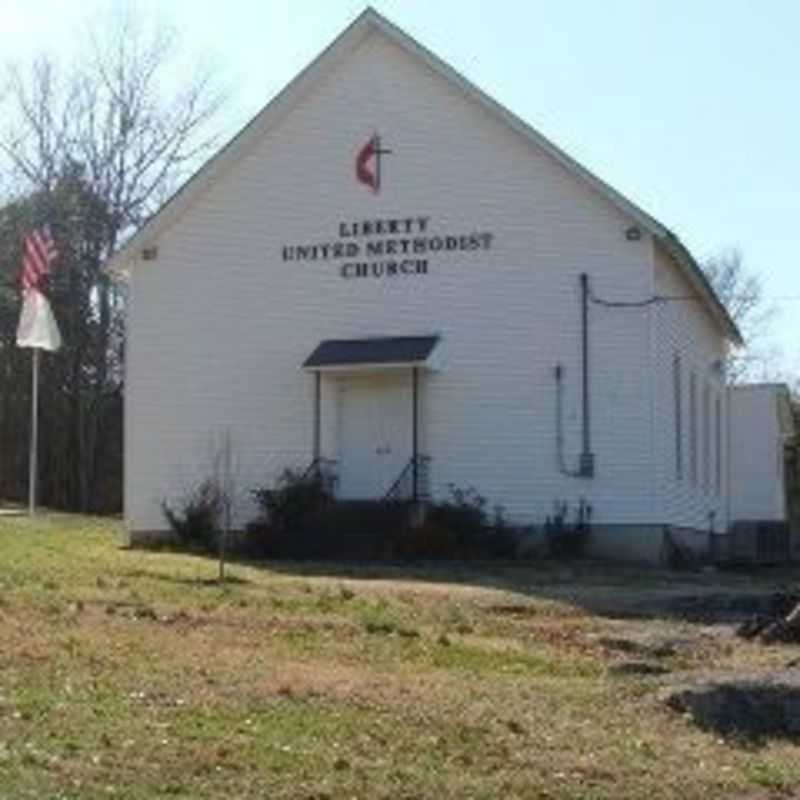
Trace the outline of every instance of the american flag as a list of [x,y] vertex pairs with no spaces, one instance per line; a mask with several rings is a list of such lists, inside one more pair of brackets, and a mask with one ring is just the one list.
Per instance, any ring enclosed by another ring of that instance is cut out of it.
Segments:
[[23,292],[40,289],[42,280],[50,271],[50,265],[57,258],[58,253],[48,225],[45,225],[39,229],[35,229],[25,238],[23,260],[20,281]]

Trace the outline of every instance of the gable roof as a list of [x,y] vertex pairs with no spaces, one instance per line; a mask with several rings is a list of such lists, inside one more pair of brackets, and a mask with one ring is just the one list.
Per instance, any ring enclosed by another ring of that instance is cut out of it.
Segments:
[[563,166],[570,173],[596,191],[653,236],[654,240],[676,263],[684,276],[703,301],[706,308],[730,340],[737,345],[743,345],[741,333],[713,289],[693,256],[674,234],[650,215],[581,165],[524,121],[486,94],[438,57],[373,9],[368,7],[350,26],[251,120],[246,126],[212,157],[115,253],[105,267],[111,272],[125,275],[140,258],[141,250],[154,242],[220,174],[250,151],[268,129],[276,125],[320,78],[330,72],[334,65],[369,35],[377,31],[427,66]]

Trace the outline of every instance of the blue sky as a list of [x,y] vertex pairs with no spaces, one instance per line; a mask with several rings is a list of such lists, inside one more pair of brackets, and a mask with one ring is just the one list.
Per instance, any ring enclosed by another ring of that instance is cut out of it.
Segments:
[[[784,368],[800,375],[800,156],[800,46],[800,3],[787,0],[758,3],[744,0],[610,0],[486,1],[468,0],[375,0],[373,6],[678,234],[700,259],[726,247],[739,246],[749,269],[762,276],[768,295],[780,309],[771,340],[782,350]],[[139,0],[136,8],[177,28],[185,54],[211,58],[233,94],[225,125],[231,134],[315,56],[367,5],[353,0],[224,0]],[[79,21],[112,5],[98,0],[0,0],[0,59],[24,59],[44,49],[68,55],[80,44]]]

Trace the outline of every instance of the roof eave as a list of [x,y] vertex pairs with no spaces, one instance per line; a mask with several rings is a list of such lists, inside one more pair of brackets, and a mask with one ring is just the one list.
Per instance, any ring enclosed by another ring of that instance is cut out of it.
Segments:
[[196,194],[200,192],[229,164],[241,157],[247,145],[275,123],[281,111],[290,109],[299,97],[315,80],[325,61],[360,42],[372,29],[376,29],[396,44],[428,65],[433,71],[460,88],[465,94],[551,156],[566,169],[598,192],[652,235],[675,259],[729,340],[738,347],[745,344],[740,331],[719,299],[692,255],[679,239],[653,217],[579,163],[523,120],[484,92],[436,55],[374,10],[369,6],[316,58],[257,114],[250,121],[244,128],[202,166],[173,195],[107,263],[105,269],[114,275],[128,277],[133,266],[140,261],[141,249],[153,243],[171,222],[181,214]]
[[115,277],[129,279],[132,269],[141,259],[141,251],[155,241],[175,218],[179,217],[194,197],[213,181],[227,166],[242,157],[247,144],[255,139],[275,123],[282,109],[288,111],[305,89],[314,84],[321,66],[325,58],[356,44],[366,36],[372,27],[378,27],[382,18],[369,6],[336,38],[262,108],[225,144],[199,167],[141,226],[103,266],[103,270]]
[[664,235],[655,237],[663,247],[681,266],[694,289],[699,293],[724,331],[728,339],[737,347],[743,347],[745,343],[741,332],[725,306],[720,300],[705,274],[691,253],[675,234],[664,228]]

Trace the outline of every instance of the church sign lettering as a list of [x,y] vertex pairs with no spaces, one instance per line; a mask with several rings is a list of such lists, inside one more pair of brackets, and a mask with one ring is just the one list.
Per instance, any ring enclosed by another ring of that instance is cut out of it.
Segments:
[[442,233],[433,229],[427,216],[404,217],[343,221],[338,226],[338,238],[325,242],[283,245],[281,259],[285,262],[335,262],[341,278],[382,277],[428,274],[430,257],[445,253],[466,253],[490,250],[493,240],[493,233],[483,231]]

